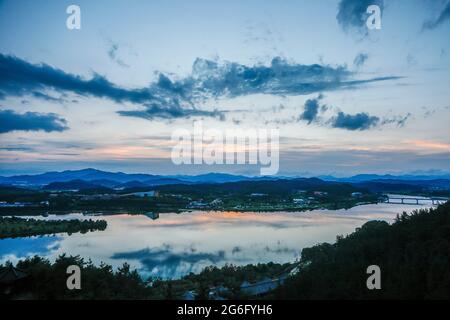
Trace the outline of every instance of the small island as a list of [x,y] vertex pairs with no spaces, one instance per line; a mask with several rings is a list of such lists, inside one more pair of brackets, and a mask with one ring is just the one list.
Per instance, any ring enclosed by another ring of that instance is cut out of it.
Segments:
[[107,222],[103,220],[49,220],[28,219],[13,217],[0,217],[0,239],[22,237],[42,235],[61,233],[66,233],[70,234],[78,232],[84,233],[97,230],[101,231],[105,230],[107,226]]

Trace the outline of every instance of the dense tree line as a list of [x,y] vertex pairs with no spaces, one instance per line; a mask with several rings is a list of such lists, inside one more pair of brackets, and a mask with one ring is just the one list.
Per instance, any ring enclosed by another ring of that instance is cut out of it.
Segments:
[[[409,215],[405,213],[397,217],[396,221],[391,225],[382,221],[372,221],[368,222],[351,234],[345,237],[338,237],[335,244],[326,243],[303,249],[301,261],[304,266],[297,276],[291,279],[276,291],[273,297],[280,299],[450,299],[450,201],[434,209],[426,209],[415,211]],[[366,272],[368,265],[378,265],[381,270],[381,290],[367,290],[366,281],[369,276]]]
[[[87,299],[91,300],[96,299],[142,299],[151,297],[150,290],[141,279],[136,271],[131,271],[129,265],[125,264],[115,272],[110,265],[103,264],[96,266],[90,261],[86,262],[82,258],[62,255],[53,264],[47,260],[37,256],[25,259],[17,263],[16,268],[24,272],[29,276],[16,282],[10,290],[0,290],[0,295],[8,292],[7,296],[2,298],[23,299]],[[68,275],[66,271],[69,265],[76,265],[81,267],[81,290],[68,290],[66,283]],[[3,284],[4,287],[8,286]]]
[[209,299],[208,294],[211,288],[218,287],[226,287],[228,292],[221,294],[224,298],[247,298],[240,290],[241,284],[245,281],[252,283],[268,278],[272,278],[277,276],[291,266],[291,263],[281,264],[271,262],[269,263],[242,266],[226,265],[221,268],[213,266],[204,268],[199,274],[189,274],[178,280],[153,281],[153,293],[162,299],[173,298],[180,298],[187,290],[194,290],[197,294],[197,299]]
[[72,220],[46,220],[28,219],[13,217],[0,217],[0,239],[41,235],[60,233],[69,233],[69,234],[78,232],[85,233],[89,231],[100,230],[105,230],[107,226],[107,222],[103,220],[80,220],[76,219]]

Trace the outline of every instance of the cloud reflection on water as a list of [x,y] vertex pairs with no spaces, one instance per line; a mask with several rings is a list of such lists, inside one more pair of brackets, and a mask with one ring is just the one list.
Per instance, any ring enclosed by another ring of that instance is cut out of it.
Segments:
[[181,214],[161,214],[159,219],[152,220],[145,216],[127,214],[103,216],[109,225],[105,231],[80,234],[0,240],[0,261],[10,258],[19,259],[36,253],[51,260],[64,253],[90,258],[96,264],[103,262],[118,267],[127,262],[145,277],[151,276],[177,278],[191,272],[195,273],[210,265],[222,266],[226,264],[240,265],[271,262],[270,261],[282,263],[292,261],[297,258],[302,249],[323,242],[334,242],[337,235],[347,235],[370,219],[393,221],[397,213],[413,210],[421,206],[380,204],[359,206],[348,210],[317,210],[309,212],[267,212],[263,213],[229,212],[188,212]]

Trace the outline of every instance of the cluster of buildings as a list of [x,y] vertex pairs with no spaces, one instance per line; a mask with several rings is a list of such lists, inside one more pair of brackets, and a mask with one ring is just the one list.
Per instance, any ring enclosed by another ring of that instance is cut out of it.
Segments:
[[209,203],[204,201],[201,199],[199,200],[191,201],[187,207],[187,208],[192,209],[198,209],[211,208],[215,208],[220,206],[224,203],[223,202],[222,200],[217,198],[210,202]]
[[110,200],[125,197],[133,196],[141,198],[153,197],[158,196],[158,193],[154,191],[146,191],[142,192],[137,192],[126,194],[107,193],[105,194],[96,194],[80,195],[80,200],[84,201],[103,200]]

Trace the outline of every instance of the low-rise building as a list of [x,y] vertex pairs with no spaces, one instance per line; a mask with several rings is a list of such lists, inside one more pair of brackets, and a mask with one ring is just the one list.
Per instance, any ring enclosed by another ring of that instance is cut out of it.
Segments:
[[262,197],[267,196],[267,194],[261,193],[251,193],[250,196],[253,197]]
[[218,206],[222,204],[224,202],[220,199],[216,199],[214,200],[210,203],[212,207],[213,206]]
[[155,191],[145,191],[143,192],[137,192],[129,194],[127,195],[131,195],[139,197],[154,197],[155,195]]
[[36,204],[25,202],[15,202],[11,203],[5,202],[4,201],[0,203],[0,207],[7,207],[5,208],[12,207],[22,207],[33,206],[37,206]]
[[202,201],[191,201],[188,206],[188,208],[204,208],[208,207],[208,204]]
[[300,205],[308,203],[306,202],[308,201],[302,198],[294,198],[293,201],[295,204],[299,204]]

